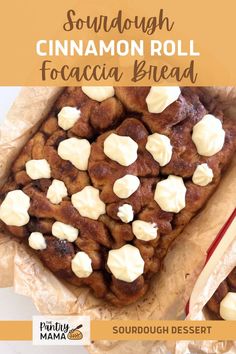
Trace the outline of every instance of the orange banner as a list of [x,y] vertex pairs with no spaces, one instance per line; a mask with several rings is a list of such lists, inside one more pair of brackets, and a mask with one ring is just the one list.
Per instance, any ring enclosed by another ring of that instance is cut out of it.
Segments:
[[[124,321],[113,321],[91,320],[91,340],[189,340],[236,340],[236,321],[134,321],[130,320]],[[32,340],[32,321],[0,321],[0,340]]]
[[13,340],[23,340],[27,341],[32,340],[32,321],[0,321],[0,340],[10,341]]
[[121,0],[112,3],[108,0],[85,0],[49,1],[9,0],[1,3],[0,22],[1,50],[0,85],[43,85],[64,86],[81,84],[86,85],[167,85],[236,85],[236,72],[235,68],[236,50],[234,42],[236,2],[232,0],[226,2],[201,0],[194,2],[187,0],[167,0],[163,1],[149,0],[136,2]]
[[122,321],[109,321],[95,320],[91,322],[91,339],[94,340],[236,340],[236,321],[165,321],[144,320],[136,321],[132,320]]

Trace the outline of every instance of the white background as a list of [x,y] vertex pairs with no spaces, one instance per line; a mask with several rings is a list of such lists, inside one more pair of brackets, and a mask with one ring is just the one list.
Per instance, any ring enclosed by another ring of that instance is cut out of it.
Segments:
[[[33,315],[38,315],[38,313],[30,298],[18,295],[15,294],[12,288],[8,288],[6,289],[0,289],[0,320],[31,320]],[[31,342],[19,341],[2,341],[0,344],[0,353],[3,354],[64,354],[68,353],[73,354],[85,354],[88,352],[80,346],[76,347],[54,346],[33,346]],[[0,123],[4,118],[12,103],[20,91],[20,87],[0,87]]]

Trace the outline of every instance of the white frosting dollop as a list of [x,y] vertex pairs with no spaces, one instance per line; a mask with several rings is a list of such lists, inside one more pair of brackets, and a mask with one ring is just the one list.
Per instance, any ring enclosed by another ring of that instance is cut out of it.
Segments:
[[172,155],[172,146],[170,142],[170,139],[166,136],[158,133],[154,133],[154,134],[148,136],[146,147],[146,149],[150,152],[156,162],[157,161],[160,165],[160,166],[164,166],[170,162]]
[[168,178],[157,183],[155,192],[154,197],[154,199],[160,207],[163,210],[167,212],[172,212],[177,213],[182,210],[185,206],[186,202],[185,203],[186,189],[182,177],[175,176],[173,175],[169,175]]
[[77,209],[81,216],[90,218],[91,219],[96,220],[98,219],[100,215],[105,214],[106,210],[105,203],[100,199],[99,194],[99,190],[91,186],[85,186],[81,191],[76,193],[71,196],[71,201],[74,207]]
[[84,171],[87,170],[88,166],[88,162],[90,155],[91,150],[91,146],[88,140],[84,139],[80,139],[73,137],[60,142],[60,143],[58,147],[58,154],[62,159],[70,161],[74,166],[80,170]]
[[114,133],[112,133],[105,139],[104,144],[104,152],[106,156],[122,165],[123,166],[128,166],[132,164],[132,163],[136,161],[137,157],[138,144],[131,138],[127,136],[120,136]]
[[99,102],[101,102],[109,98],[114,96],[115,92],[113,86],[82,86],[82,91],[90,98]]
[[223,129],[221,121],[217,118],[210,114],[206,114],[193,128],[192,139],[196,147],[199,154],[203,156],[212,156],[221,150],[224,144],[225,138],[225,132]]
[[61,240],[66,240],[70,242],[74,242],[77,238],[79,233],[79,230],[70,225],[57,221],[53,223],[52,228],[52,235],[56,237]]
[[225,320],[231,320],[235,321],[236,319],[236,293],[232,292],[228,292],[227,294],[220,303],[220,316]]
[[148,111],[151,113],[160,113],[164,111],[168,106],[177,100],[181,92],[179,87],[175,86],[152,86],[149,93],[146,98],[146,102],[148,107]]
[[132,282],[136,279],[143,274],[144,268],[144,261],[141,256],[139,249],[129,244],[126,244],[120,248],[109,251],[108,256],[107,264],[110,270],[117,280],[118,279],[127,282]]
[[137,239],[145,241],[148,241],[156,239],[158,229],[156,224],[140,220],[134,220],[132,224],[132,230]]
[[81,251],[79,253],[78,251],[72,260],[71,263],[72,270],[77,277],[82,278],[86,278],[93,272],[92,265],[92,261],[90,257],[85,252]]
[[41,159],[37,160],[33,159],[35,160],[30,160],[26,162],[25,166],[27,175],[33,180],[35,180],[43,178],[51,178],[51,169],[49,164],[46,159]]
[[64,182],[56,179],[54,179],[48,189],[47,194],[47,198],[54,204],[59,204],[62,200],[62,199],[68,195],[66,186],[65,186]]
[[127,198],[133,194],[139,187],[140,183],[140,181],[138,177],[133,175],[128,174],[123,177],[116,180],[113,186],[113,191],[119,198],[123,199]]
[[25,225],[29,222],[30,216],[29,218],[28,210],[30,206],[30,200],[29,196],[24,193],[23,191],[19,190],[15,190],[8,192],[0,207],[0,218],[6,225],[15,226],[21,226]]
[[46,243],[45,239],[42,233],[38,232],[32,232],[29,237],[28,240],[29,246],[34,249],[37,250],[41,250],[46,249],[47,246]]
[[58,124],[62,129],[67,130],[71,129],[80,117],[81,115],[81,111],[75,107],[66,106],[61,109],[61,110],[58,114]]
[[131,222],[133,220],[134,214],[133,210],[132,205],[128,204],[124,204],[118,208],[118,211],[117,216],[120,218],[122,222],[127,223]]
[[212,182],[213,178],[213,172],[211,168],[206,164],[208,163],[204,163],[202,164],[197,166],[192,177],[192,180],[194,184],[201,186],[205,186]]

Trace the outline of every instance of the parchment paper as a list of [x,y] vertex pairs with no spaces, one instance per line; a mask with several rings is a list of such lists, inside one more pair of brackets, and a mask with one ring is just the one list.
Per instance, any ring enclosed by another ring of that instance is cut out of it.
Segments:
[[[93,319],[183,319],[185,315],[185,307],[196,279],[201,271],[205,261],[206,251],[235,207],[236,193],[235,183],[236,179],[236,157],[223,178],[219,187],[202,212],[194,218],[170,249],[164,263],[163,270],[153,278],[151,288],[146,296],[138,302],[122,309],[118,309],[93,297],[87,288],[76,288],[58,279],[48,270],[41,263],[31,250],[16,240],[6,235],[0,234],[0,287],[13,286],[17,293],[31,297],[38,311],[43,314],[78,314],[89,315]],[[0,184],[4,182],[12,162],[22,147],[38,126],[61,90],[60,88],[34,88],[24,88],[13,105],[4,123],[0,128]],[[169,352],[177,352],[177,345],[173,343],[147,342],[115,342],[101,341],[93,344],[87,349],[92,353],[103,353],[107,351],[111,353],[167,353],[167,345]],[[236,106],[236,90],[232,88],[206,88],[202,90],[210,91],[212,95],[217,96],[221,106],[233,114]],[[186,353],[192,353],[188,348]]]

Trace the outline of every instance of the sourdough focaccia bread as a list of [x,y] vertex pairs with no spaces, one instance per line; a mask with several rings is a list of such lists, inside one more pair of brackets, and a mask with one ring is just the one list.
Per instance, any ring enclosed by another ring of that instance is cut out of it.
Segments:
[[66,88],[37,132],[29,141],[13,164],[7,183],[2,188],[0,194],[0,213],[1,227],[7,232],[21,239],[34,249],[44,264],[58,276],[77,286],[89,286],[97,297],[106,299],[119,307],[135,302],[146,293],[152,276],[159,271],[164,257],[170,245],[192,218],[205,204],[217,186],[236,149],[236,125],[232,119],[225,117],[215,101],[207,97],[200,97],[195,88],[161,87],[108,87],[82,87]]
[[217,319],[232,320],[236,320],[236,266],[230,273],[226,279],[221,283],[211,298],[206,305],[206,306],[213,316]]

